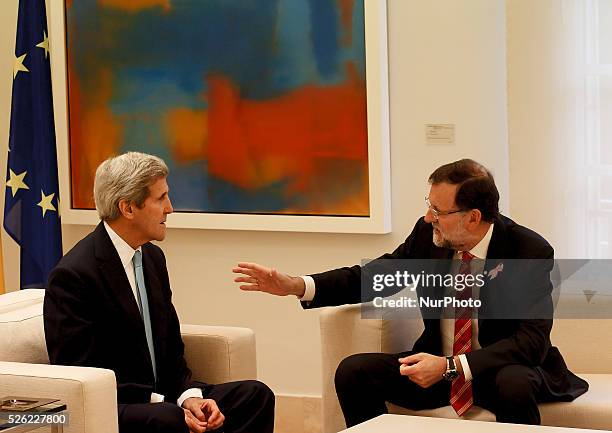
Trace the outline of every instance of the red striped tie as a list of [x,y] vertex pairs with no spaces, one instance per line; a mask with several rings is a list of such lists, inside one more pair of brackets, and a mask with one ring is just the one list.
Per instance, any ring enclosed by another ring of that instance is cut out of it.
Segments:
[[[456,356],[471,351],[472,329],[472,321],[471,323],[472,312],[472,308],[457,308],[455,311],[455,329],[453,349],[453,355]],[[451,388],[450,401],[451,405],[456,412],[458,416],[462,416],[473,404],[472,386],[471,381],[466,382],[462,374],[452,382]],[[461,265],[458,273],[466,275],[471,273],[470,263],[474,256],[468,252],[463,252]],[[461,292],[457,292],[457,299],[460,300],[472,298],[472,287],[466,285],[465,289]]]

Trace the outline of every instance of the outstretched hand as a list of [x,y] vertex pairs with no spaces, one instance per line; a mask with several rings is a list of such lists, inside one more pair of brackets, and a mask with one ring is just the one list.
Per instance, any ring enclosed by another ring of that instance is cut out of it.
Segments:
[[246,283],[240,285],[240,289],[247,291],[259,291],[268,293],[279,296],[294,295],[298,297],[303,297],[305,290],[305,286],[302,278],[290,276],[279,272],[272,268],[268,268],[255,263],[240,262],[236,267],[232,269],[232,273],[243,274],[233,280],[238,283]]

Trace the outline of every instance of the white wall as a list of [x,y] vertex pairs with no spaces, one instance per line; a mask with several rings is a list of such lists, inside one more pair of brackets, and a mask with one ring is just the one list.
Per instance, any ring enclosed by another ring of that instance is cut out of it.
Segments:
[[[172,229],[162,246],[166,252],[176,308],[183,322],[253,327],[257,336],[259,377],[281,394],[320,395],[320,376],[318,311],[303,312],[295,299],[284,299],[251,293],[241,293],[232,282],[231,267],[239,260],[250,260],[272,265],[288,273],[296,274],[321,271],[331,267],[354,263],[392,249],[404,239],[424,209],[423,199],[427,191],[426,177],[438,165],[463,157],[472,157],[489,166],[495,173],[502,197],[502,209],[509,209],[509,183],[507,129],[505,2],[501,0],[388,0],[392,180],[393,232],[387,235],[345,235]],[[0,5],[0,136],[6,150],[12,62],[7,62],[13,50],[17,0],[3,0]],[[427,146],[423,143],[425,123],[455,123],[457,127],[457,144],[448,146]],[[17,250],[4,235],[5,269],[8,284],[15,288],[18,280]],[[64,246],[67,250],[92,228],[82,226],[63,226]],[[1,152],[2,171],[5,165],[5,152]]]
[[585,49],[584,37],[577,27],[580,22],[580,12],[584,13],[584,2],[580,0],[507,0],[509,109],[508,114],[511,180],[511,211],[516,220],[542,234],[555,248],[557,258],[587,258],[585,238],[587,233],[587,200],[586,173],[578,174],[586,154],[585,147],[586,136],[579,137],[579,124],[584,121],[584,114],[578,115],[578,107],[585,102],[579,98],[585,79],[577,76],[577,61]]

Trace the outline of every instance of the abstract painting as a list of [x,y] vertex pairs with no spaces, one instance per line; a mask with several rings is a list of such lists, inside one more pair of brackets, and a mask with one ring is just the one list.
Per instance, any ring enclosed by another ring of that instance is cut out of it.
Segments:
[[93,209],[92,187],[96,166],[107,157],[133,149],[162,156],[171,170],[168,180],[175,211],[200,213],[369,217],[371,212],[368,139],[364,0],[65,0],[65,19],[71,209]]

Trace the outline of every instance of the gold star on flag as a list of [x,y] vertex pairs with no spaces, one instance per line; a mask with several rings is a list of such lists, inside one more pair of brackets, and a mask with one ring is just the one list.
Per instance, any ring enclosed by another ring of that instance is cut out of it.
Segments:
[[19,57],[15,56],[14,65],[13,69],[14,79],[15,79],[18,73],[21,72],[30,72],[27,68],[23,63],[27,54],[27,53]]
[[45,58],[49,57],[48,56],[49,50],[49,40],[47,35],[46,32],[43,31],[43,41],[36,45],[36,47],[38,47],[44,49],[45,53]]
[[46,211],[56,211],[56,209],[52,203],[50,202],[53,200],[55,193],[51,193],[50,195],[46,196],[42,190],[41,191],[41,201],[37,204],[42,210],[43,219],[44,218]]
[[28,172],[26,171],[22,172],[21,174],[17,175],[9,168],[9,172],[10,180],[6,181],[6,185],[11,188],[13,198],[19,189],[29,189],[28,185],[24,184],[24,178]]

